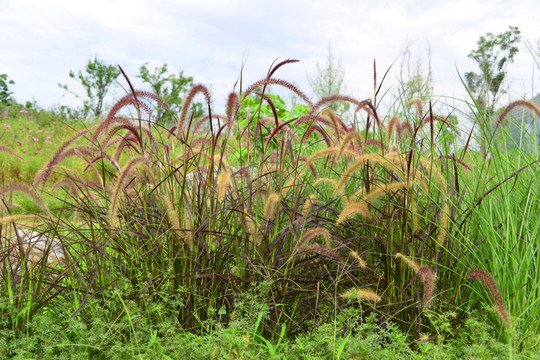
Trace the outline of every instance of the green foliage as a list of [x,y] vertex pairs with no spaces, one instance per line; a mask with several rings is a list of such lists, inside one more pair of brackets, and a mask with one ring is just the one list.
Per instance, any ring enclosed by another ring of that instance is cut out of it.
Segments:
[[[260,140],[267,136],[275,127],[275,115],[280,124],[305,115],[309,113],[309,106],[300,104],[294,106],[289,108],[285,101],[278,94],[266,94],[267,99],[263,99],[259,96],[255,95],[249,95],[243,99],[242,105],[239,109],[235,119],[240,129],[247,129],[249,119],[250,132],[259,134]],[[245,134],[239,133],[235,137],[239,146],[232,144],[228,144],[235,149],[231,156],[233,164],[241,164],[247,158],[247,142],[244,141]],[[308,125],[304,124],[294,129],[299,136],[306,131]],[[258,146],[257,152],[264,151],[263,146],[265,142],[255,141],[254,144]],[[271,142],[267,150],[276,150],[277,143]],[[301,145],[296,143],[292,146],[298,150]],[[268,120],[263,123],[260,121],[264,119]]]
[[517,44],[521,39],[519,27],[510,26],[510,30],[496,35],[488,32],[485,36],[481,36],[477,43],[478,47],[470,52],[468,57],[476,62],[480,69],[480,73],[470,72],[465,73],[465,79],[467,85],[479,107],[486,116],[492,116],[498,99],[503,92],[501,88],[502,83],[506,76],[506,67],[514,61],[514,57],[519,51]]
[[[4,113],[3,125],[0,129],[0,144],[12,150],[17,157],[0,151],[0,160],[2,164],[0,171],[0,181],[4,183],[31,183],[38,170],[45,164],[61,145],[78,131],[92,125],[75,119],[63,120],[67,114],[63,115],[41,109],[28,102],[25,107],[15,104],[5,108]],[[85,169],[81,162],[70,159],[65,163],[81,172]]]
[[[113,65],[108,65],[103,61],[96,58],[90,59],[86,65],[84,72],[80,71],[76,73],[71,70],[69,74],[70,78],[77,80],[83,87],[86,95],[83,99],[83,114],[85,118],[89,115],[97,118],[101,116],[103,112],[105,96],[109,90],[121,73],[119,69]],[[69,89],[67,85],[63,85],[59,84],[60,87],[81,99],[81,97]]]
[[[193,84],[193,77],[184,76],[183,70],[176,74],[168,73],[167,63],[157,67],[151,72],[147,63],[140,67],[138,76],[145,83],[149,85],[153,93],[163,100],[163,104],[156,104],[155,109],[156,113],[155,118],[155,122],[159,124],[170,124],[178,119],[177,117],[180,112],[184,96],[186,92]],[[195,118],[199,118],[203,112],[201,103],[196,103],[192,105],[194,108]]]
[[[500,146],[498,142],[491,144],[489,150],[492,155],[487,161],[480,157],[474,160],[474,172],[470,176],[480,176],[482,168],[491,168],[490,177],[485,177],[473,194],[482,201],[476,204],[468,220],[476,225],[468,228],[463,235],[473,241],[468,245],[477,244],[469,253],[475,263],[479,264],[495,278],[512,320],[516,323],[514,335],[507,331],[499,331],[499,340],[509,342],[519,351],[530,348],[538,339],[540,332],[540,324],[536,319],[540,313],[540,284],[533,280],[540,274],[538,242],[540,234],[540,222],[536,214],[540,213],[540,190],[534,185],[540,174],[538,151],[525,151],[518,148],[507,149],[505,140]],[[475,284],[472,299],[483,299],[493,304],[492,296],[484,287]],[[491,323],[501,323],[499,316],[495,310],[490,310]],[[490,195],[483,198],[486,193]]]
[[8,78],[7,74],[0,74],[0,104],[3,105],[8,105],[12,99],[11,100],[12,91],[10,91],[9,86],[14,84],[16,83],[12,80]]
[[[479,359],[509,359],[508,348],[494,338],[494,331],[481,314],[474,314],[467,319],[459,331],[444,330],[445,341],[440,337],[412,342],[394,323],[378,324],[375,314],[363,318],[361,309],[347,309],[338,315],[335,321],[321,324],[310,333],[271,342],[260,334],[260,313],[245,313],[246,319],[226,327],[218,326],[210,333],[198,335],[180,329],[181,325],[171,308],[160,305],[178,301],[173,293],[161,293],[160,302],[149,302],[144,312],[138,311],[132,300],[125,300],[128,311],[119,305],[114,293],[102,293],[99,298],[91,298],[76,317],[69,316],[76,310],[75,305],[66,301],[55,301],[47,305],[28,324],[24,332],[17,333],[12,330],[7,316],[0,318],[0,357],[14,359],[38,358],[43,359],[131,359],[135,358],[154,359],[338,359],[368,358],[373,359],[454,359],[458,358]],[[437,326],[448,330],[447,316],[441,316],[441,321]],[[250,308],[257,308],[259,299],[253,299]],[[10,311],[9,306],[4,304],[4,310]],[[238,296],[248,299],[247,293]],[[234,324],[244,324],[239,327]]]

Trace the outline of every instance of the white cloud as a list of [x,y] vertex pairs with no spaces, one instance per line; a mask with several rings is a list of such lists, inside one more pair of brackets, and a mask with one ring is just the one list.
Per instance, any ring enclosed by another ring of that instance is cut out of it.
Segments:
[[[435,1],[355,1],[351,0],[317,1],[260,1],[256,0],[214,1],[193,0],[173,1],[162,0],[94,1],[82,7],[78,2],[59,0],[44,1],[26,0],[0,3],[0,72],[7,73],[16,83],[13,89],[19,102],[33,98],[45,106],[63,102],[74,102],[56,85],[60,82],[74,84],[68,76],[69,70],[82,69],[87,61],[95,55],[109,63],[122,65],[135,84],[139,66],[146,62],[156,66],[167,62],[170,70],[182,70],[197,81],[212,86],[216,104],[222,104],[238,77],[243,60],[248,53],[243,75],[246,84],[263,77],[275,59],[298,58],[302,63],[289,65],[279,70],[277,76],[296,83],[308,93],[306,74],[315,72],[317,62],[324,62],[328,44],[332,43],[334,54],[342,59],[345,70],[348,93],[359,98],[369,98],[373,92],[373,60],[376,59],[379,79],[410,42],[415,56],[425,54],[426,45],[430,45],[436,90],[441,94],[463,97],[465,93],[457,75],[456,67],[462,72],[474,70],[476,64],[466,57],[475,46],[480,35],[505,31],[510,24],[519,26],[524,36],[533,39],[540,37],[540,26],[537,17],[540,4],[533,0]],[[509,78],[518,90],[510,92],[516,96],[530,95],[532,91],[530,83],[533,64],[524,47],[509,69]],[[393,66],[385,86],[391,89],[399,70],[399,60]]]

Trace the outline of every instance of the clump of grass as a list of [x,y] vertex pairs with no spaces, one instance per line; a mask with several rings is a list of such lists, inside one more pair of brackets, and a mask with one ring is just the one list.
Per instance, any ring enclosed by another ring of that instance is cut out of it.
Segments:
[[[66,262],[53,266],[43,261],[16,279],[8,272],[10,257],[3,257],[5,289],[1,295],[20,316],[13,324],[20,332],[42,308],[52,307],[56,300],[77,303],[71,317],[78,318],[92,298],[101,306],[131,314],[143,313],[154,303],[164,304],[178,322],[177,327],[195,333],[212,333],[234,319],[233,314],[244,311],[239,304],[239,294],[255,294],[255,284],[266,284],[256,295],[264,310],[258,322],[258,335],[276,341],[313,330],[317,322],[331,319],[337,312],[358,307],[358,302],[338,303],[338,295],[349,300],[362,300],[362,314],[376,313],[381,325],[393,321],[415,339],[436,329],[430,314],[467,306],[468,290],[462,286],[467,276],[473,246],[465,242],[469,216],[467,206],[476,207],[484,198],[469,200],[473,184],[461,166],[470,151],[466,147],[456,156],[443,152],[449,147],[439,147],[435,124],[446,127],[445,117],[433,113],[418,99],[411,103],[418,109],[412,118],[397,114],[381,117],[373,100],[360,100],[337,94],[313,102],[291,83],[274,77],[277,70],[292,60],[273,65],[266,77],[229,96],[225,114],[206,114],[197,120],[188,112],[195,96],[203,95],[209,105],[211,98],[207,88],[197,84],[187,96],[177,124],[167,130],[151,125],[149,101],[161,101],[153,95],[135,91],[119,100],[103,122],[69,137],[34,177],[33,186],[5,185],[0,192],[7,205],[10,194],[22,191],[31,195],[45,211],[37,226],[61,240]],[[268,92],[268,86],[278,86],[293,92],[304,102],[305,112],[299,116],[290,116]],[[345,101],[355,106],[354,118],[349,120],[325,107],[335,101]],[[63,206],[51,213],[38,201],[39,195],[53,190]],[[13,217],[10,203],[3,211],[0,224],[12,224],[31,218]],[[418,287],[401,262],[405,263],[422,282],[423,292]],[[82,173],[68,166],[70,159],[84,164]],[[180,298],[170,303],[161,300],[174,292]],[[136,331],[130,315],[129,331]],[[423,266],[415,263],[412,259],[422,259]],[[465,321],[460,314],[454,324]],[[487,279],[479,272],[472,277]],[[115,290],[114,300],[106,296]]]

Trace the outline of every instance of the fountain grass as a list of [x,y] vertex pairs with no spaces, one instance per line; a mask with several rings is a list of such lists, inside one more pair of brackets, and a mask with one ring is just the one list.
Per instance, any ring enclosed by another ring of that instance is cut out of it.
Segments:
[[[457,329],[472,325],[470,313],[484,304],[487,314],[501,314],[501,303],[509,320],[490,317],[495,332],[488,335],[502,341],[507,354],[526,354],[537,349],[539,303],[537,277],[538,192],[533,181],[537,174],[537,155],[497,148],[494,141],[491,158],[486,159],[468,146],[451,151],[440,130],[458,131],[419,100],[403,102],[417,111],[411,116],[396,114],[382,118],[373,104],[377,99],[359,100],[338,94],[312,102],[294,85],[273,76],[287,61],[275,65],[266,77],[230,95],[224,114],[212,114],[208,89],[197,84],[187,96],[177,123],[169,129],[152,125],[148,109],[155,95],[134,91],[120,99],[101,123],[70,136],[44,161],[28,186],[3,184],[0,226],[2,242],[0,319],[12,342],[40,338],[54,354],[63,346],[79,346],[86,354],[102,354],[116,346],[97,334],[100,340],[83,341],[86,331],[107,328],[117,343],[131,343],[129,357],[144,356],[175,336],[153,328],[152,323],[169,325],[165,328],[200,335],[236,333],[249,338],[245,349],[234,348],[237,355],[255,343],[256,354],[276,354],[281,343],[328,330],[326,325],[333,323],[334,351],[351,354],[347,347],[366,325],[365,318],[384,332],[394,327],[410,341],[402,354],[420,354],[433,344],[464,340]],[[50,265],[45,259],[29,264],[29,256],[19,256],[20,271],[12,272],[13,249],[22,244],[7,228],[40,231],[60,241],[64,262]],[[280,119],[275,101],[268,94],[269,86],[286,88],[304,101],[304,114]],[[350,102],[356,109],[350,122],[324,107],[336,101]],[[207,103],[207,114],[199,121],[188,112],[190,103],[201,94]],[[493,279],[501,293],[492,309],[493,287],[482,288],[468,278]],[[11,195],[22,191],[35,206],[19,212],[27,218],[12,217],[21,204]],[[335,319],[354,310],[355,318],[337,325]],[[55,325],[47,333],[35,323],[42,320]],[[4,344],[5,353],[14,356],[18,351]],[[44,345],[27,346],[28,354]],[[54,207],[48,206],[47,197],[55,198]],[[71,167],[73,159],[84,167]],[[16,159],[9,151],[2,155]],[[244,318],[250,325],[240,326]]]

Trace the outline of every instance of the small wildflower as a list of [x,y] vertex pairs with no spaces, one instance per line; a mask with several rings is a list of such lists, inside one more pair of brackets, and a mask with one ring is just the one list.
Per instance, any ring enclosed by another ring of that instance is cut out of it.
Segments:
[[32,139],[37,142],[38,140],[39,142],[39,139],[34,137]]

